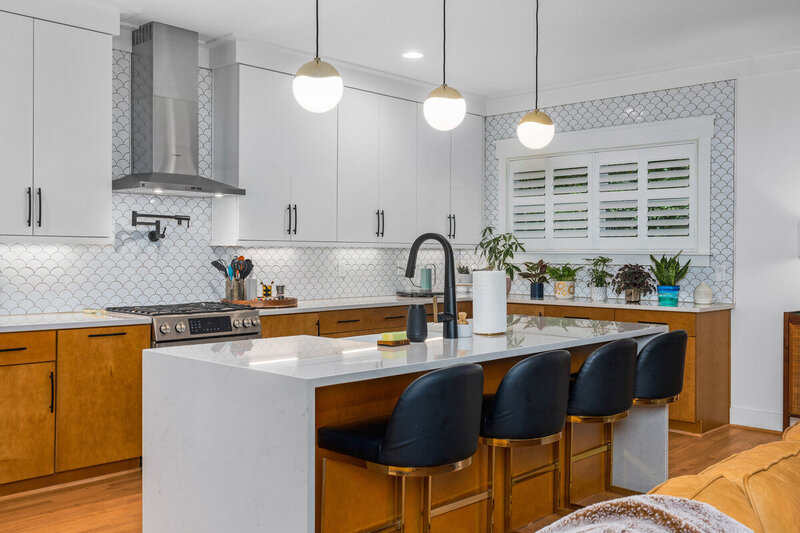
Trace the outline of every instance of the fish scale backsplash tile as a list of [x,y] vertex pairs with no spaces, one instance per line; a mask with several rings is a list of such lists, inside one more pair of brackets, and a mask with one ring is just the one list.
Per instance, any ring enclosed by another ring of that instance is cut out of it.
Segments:
[[[113,194],[114,245],[35,244],[0,244],[0,314],[71,311],[87,307],[173,303],[219,299],[223,292],[223,277],[209,265],[212,260],[242,254],[252,258],[256,265],[254,275],[264,281],[274,281],[286,285],[287,294],[304,299],[387,295],[412,286],[397,266],[407,259],[407,249],[333,248],[236,248],[211,246],[211,208],[209,199]],[[641,108],[642,121],[672,118],[679,102],[690,113],[717,113],[717,133],[712,147],[715,167],[712,185],[715,195],[712,244],[715,264],[726,264],[732,273],[732,233],[733,83],[725,82],[701,87],[715,90],[713,97],[694,88],[672,90],[548,109],[562,131],[637,121],[637,116],[618,117],[620,105]],[[113,105],[112,178],[118,178],[129,172],[131,164],[130,121],[131,53],[115,50],[113,56]],[[485,220],[497,222],[497,168],[492,141],[511,136],[520,113],[487,117],[487,167]],[[210,177],[212,158],[213,73],[207,69],[198,69],[200,173]],[[145,230],[130,226],[131,210],[168,214],[184,214],[192,217],[189,227],[168,223],[166,240],[150,244]],[[441,251],[421,250],[419,264],[442,264]],[[480,265],[479,258],[472,251],[457,251],[457,261],[470,266]],[[732,296],[732,284],[714,283],[718,298],[728,302]],[[691,284],[696,282],[713,269],[692,269]],[[514,292],[526,293],[527,286],[518,280]],[[688,105],[698,97],[703,105]],[[435,285],[442,287],[441,271]]]
[[[715,116],[714,133],[711,143],[711,195],[710,240],[711,250],[710,267],[691,266],[686,278],[682,283],[681,300],[691,301],[694,288],[703,280],[713,288],[715,301],[733,303],[734,233],[734,135],[735,84],[733,80],[723,81],[544,108],[554,121],[556,133],[708,115]],[[484,220],[497,226],[499,215],[498,183],[500,178],[494,143],[498,140],[516,137],[516,126],[526,111],[519,112],[490,116],[486,120],[486,180],[484,186]],[[589,284],[588,271],[584,268],[579,274],[576,285],[576,295],[589,297]],[[511,292],[527,293],[527,285],[521,280],[516,280]],[[726,271],[723,279],[716,279],[715,270],[720,268]],[[657,299],[655,293],[648,298]]]

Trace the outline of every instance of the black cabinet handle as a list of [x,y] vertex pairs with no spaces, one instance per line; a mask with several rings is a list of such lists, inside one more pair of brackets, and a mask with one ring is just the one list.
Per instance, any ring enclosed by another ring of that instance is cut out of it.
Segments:
[[381,234],[381,227],[380,210],[376,210],[377,228],[376,232],[376,236],[379,237]]
[[645,321],[640,320],[640,321],[637,322],[642,324],[661,325],[666,326],[669,324],[661,322]]
[[49,374],[50,384],[51,396],[49,409],[52,414],[54,411],[54,402],[55,398],[54,383],[54,374],[52,371]]
[[315,324],[317,329],[317,336],[319,336],[321,335],[320,330],[320,322],[318,319]]
[[287,208],[288,212],[288,228],[287,233],[291,235],[292,231],[292,213],[291,208],[292,210],[292,206],[290,203]]
[[352,319],[348,320],[338,320],[337,323],[353,323],[360,322],[360,319]]
[[401,315],[397,316],[389,316],[383,318],[386,320],[404,319],[407,317],[404,315]]
[[565,319],[573,319],[586,320],[590,320],[590,318],[589,317],[573,316],[564,316]]
[[28,207],[27,226],[31,228],[32,220],[33,201],[32,196],[32,188],[28,186],[27,191],[28,203]]
[[116,332],[114,333],[92,334],[87,335],[89,338],[104,337],[108,337],[123,336],[127,335],[127,332]]
[[448,238],[452,238],[452,215],[448,214]]
[[381,235],[379,236],[383,237],[385,233],[385,214],[384,210],[380,210],[381,224]]
[[8,348],[0,349],[0,352],[8,352],[23,351],[27,349],[26,347],[17,347],[13,348]]
[[297,205],[295,204],[293,208],[294,212],[294,223],[293,234],[297,234],[298,219],[297,210]]
[[456,216],[454,213],[452,216],[453,229],[452,232],[452,238],[454,238],[455,240],[457,227],[456,222]]
[[38,204],[38,212],[37,223],[38,227],[42,227],[42,192],[41,188],[37,188]]

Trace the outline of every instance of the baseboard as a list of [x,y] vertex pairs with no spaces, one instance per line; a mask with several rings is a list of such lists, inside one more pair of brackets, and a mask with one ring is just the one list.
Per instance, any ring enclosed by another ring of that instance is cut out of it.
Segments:
[[730,420],[732,425],[766,429],[766,430],[781,431],[783,428],[783,413],[736,407],[731,407],[730,412]]

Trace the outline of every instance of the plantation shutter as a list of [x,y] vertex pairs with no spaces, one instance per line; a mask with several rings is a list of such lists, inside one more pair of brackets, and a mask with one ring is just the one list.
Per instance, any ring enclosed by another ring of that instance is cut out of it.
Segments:
[[513,233],[524,242],[529,251],[571,250],[591,252],[662,251],[694,250],[697,245],[697,193],[696,144],[685,144],[604,151],[561,156],[543,156],[508,162],[508,219]]

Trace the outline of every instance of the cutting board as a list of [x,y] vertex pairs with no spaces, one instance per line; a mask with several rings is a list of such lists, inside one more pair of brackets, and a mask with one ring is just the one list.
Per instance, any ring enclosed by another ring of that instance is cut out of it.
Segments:
[[246,305],[255,308],[271,308],[275,309],[280,308],[289,308],[298,306],[298,299],[296,298],[287,297],[282,299],[245,300],[223,300],[223,302],[241,305]]

